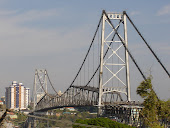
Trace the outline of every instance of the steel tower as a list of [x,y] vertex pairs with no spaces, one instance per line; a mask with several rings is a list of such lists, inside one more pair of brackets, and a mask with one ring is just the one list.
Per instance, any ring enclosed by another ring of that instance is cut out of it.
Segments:
[[[98,114],[101,115],[101,107],[105,104],[101,101],[103,101],[104,95],[112,94],[113,93],[122,94],[122,93],[126,95],[128,101],[132,100],[131,99],[130,94],[130,90],[129,69],[129,64],[127,48],[128,47],[127,28],[126,15],[123,13],[105,13],[105,11],[103,11],[102,27],[101,34],[101,45],[100,60],[100,64],[99,85],[99,94],[98,105],[99,109]],[[104,52],[106,48],[109,49],[107,57],[104,57]],[[109,78],[104,78],[107,74],[104,72],[109,72]],[[124,73],[122,76],[121,74],[124,69]],[[125,76],[126,77],[122,78],[121,78],[124,74]],[[121,85],[120,87],[117,83],[118,83],[122,84]],[[126,49],[123,45],[124,43],[126,47]],[[120,30],[118,29],[122,29],[122,31]]]
[[35,107],[39,101],[47,92],[47,71],[44,69],[36,69],[35,71],[34,84],[33,95],[34,93],[33,98],[34,96],[34,109],[35,111]]

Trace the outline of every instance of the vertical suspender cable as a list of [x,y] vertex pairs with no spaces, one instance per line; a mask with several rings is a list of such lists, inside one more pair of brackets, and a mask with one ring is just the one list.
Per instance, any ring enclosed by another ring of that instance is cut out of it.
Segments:
[[[94,43],[93,45],[93,73],[94,71]],[[95,77],[93,80],[93,86],[94,88]]]
[[[99,69],[100,68],[100,64],[98,64],[98,66],[91,78],[85,86],[87,86],[93,78]],[[109,50],[109,49],[108,47],[105,53],[103,58],[105,58]],[[116,35],[116,33],[114,33],[114,34],[111,41],[113,41]],[[112,42],[110,42],[109,46],[111,46]],[[116,28],[118,30],[120,25]],[[98,50],[98,55],[99,53],[99,48]],[[118,22],[121,23],[121,22],[122,21]],[[99,62],[99,57],[98,60]],[[98,47],[99,47],[99,46],[98,45]]]
[[70,86],[72,86],[72,85],[76,79],[80,72],[84,64],[87,57],[89,53],[95,38],[99,27],[103,16],[103,13],[100,19],[96,30],[93,38],[87,53],[80,68],[79,68],[78,72],[75,77]]

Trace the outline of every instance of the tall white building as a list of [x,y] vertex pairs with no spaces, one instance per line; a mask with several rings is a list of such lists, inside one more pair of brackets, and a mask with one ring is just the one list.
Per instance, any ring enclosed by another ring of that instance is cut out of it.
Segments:
[[30,96],[29,91],[30,93],[29,88],[23,87],[25,86],[21,83],[17,84],[19,83],[17,81],[13,81],[11,86],[10,87],[6,87],[6,93],[5,91],[6,99],[6,107],[10,109],[26,109],[28,107],[29,103],[29,98]]
[[12,84],[11,86],[6,88],[5,96],[6,100],[6,107],[9,108],[14,109],[14,87]]
[[29,88],[25,88],[24,92],[25,94],[24,93],[25,98],[25,102],[24,107],[27,108],[28,108],[30,99],[30,89]]

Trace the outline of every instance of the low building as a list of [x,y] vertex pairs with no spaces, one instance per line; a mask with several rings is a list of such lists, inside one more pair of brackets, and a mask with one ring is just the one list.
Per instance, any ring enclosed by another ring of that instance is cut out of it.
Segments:
[[67,110],[72,111],[77,111],[73,108],[75,107],[65,107]]
[[3,101],[0,100],[0,105],[3,105]]
[[63,114],[71,114],[71,112],[63,112]]
[[4,105],[5,103],[5,96],[3,96],[2,95],[1,100],[3,103]]
[[63,93],[62,94],[61,90],[59,90],[58,94],[60,97]]
[[63,114],[61,113],[56,113],[56,116],[59,117]]
[[12,112],[7,112],[7,117],[9,117],[11,119],[17,119],[19,117],[17,115]]

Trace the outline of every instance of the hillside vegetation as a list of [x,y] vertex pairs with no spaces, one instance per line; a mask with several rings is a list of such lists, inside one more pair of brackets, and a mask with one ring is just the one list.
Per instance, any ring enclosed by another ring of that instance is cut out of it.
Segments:
[[129,126],[125,124],[123,124],[113,121],[112,120],[108,118],[101,117],[99,118],[85,119],[86,120],[80,119],[76,120],[75,123],[80,123],[78,124],[74,124],[73,127],[74,128],[86,128],[86,126],[84,126],[78,125],[80,124],[84,124],[88,125],[99,126],[109,128],[134,128],[136,127]]

